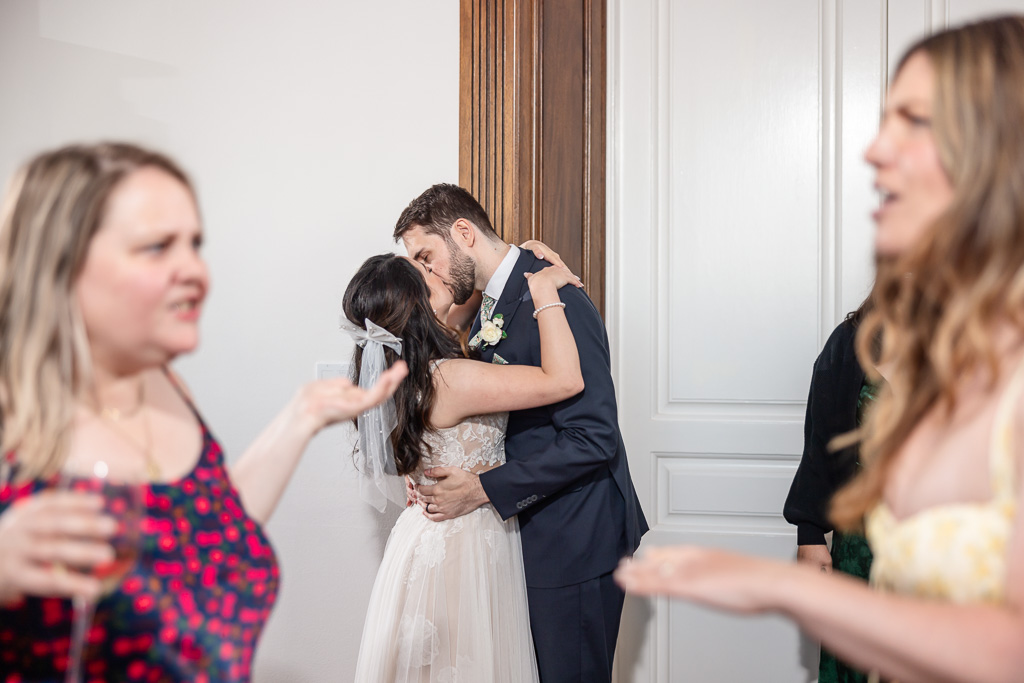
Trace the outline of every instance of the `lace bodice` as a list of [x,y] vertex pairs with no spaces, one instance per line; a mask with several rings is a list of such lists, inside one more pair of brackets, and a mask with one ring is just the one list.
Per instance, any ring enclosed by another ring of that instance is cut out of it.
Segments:
[[422,475],[423,470],[432,467],[457,467],[468,470],[484,465],[497,465],[505,462],[504,444],[508,413],[496,413],[471,417],[452,427],[440,429],[435,432],[425,432],[423,440],[431,449],[425,453],[415,476],[417,483],[434,483]]

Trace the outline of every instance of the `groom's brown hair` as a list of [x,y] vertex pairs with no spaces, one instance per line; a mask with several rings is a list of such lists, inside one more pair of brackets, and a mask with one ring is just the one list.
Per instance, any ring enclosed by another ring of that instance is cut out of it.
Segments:
[[407,231],[418,226],[426,233],[439,236],[448,242],[452,241],[450,230],[455,221],[462,218],[472,222],[489,240],[502,241],[493,227],[486,212],[477,200],[466,190],[458,185],[443,183],[433,185],[411,202],[401,214],[396,224],[393,235],[395,241],[399,241]]

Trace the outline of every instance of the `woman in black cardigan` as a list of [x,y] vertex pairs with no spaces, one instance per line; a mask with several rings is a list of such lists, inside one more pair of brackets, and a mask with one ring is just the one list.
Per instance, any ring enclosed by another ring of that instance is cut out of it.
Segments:
[[[859,466],[857,445],[837,450],[830,449],[829,444],[834,437],[854,431],[860,424],[865,409],[874,399],[876,388],[868,382],[856,356],[854,345],[857,327],[869,305],[870,297],[834,330],[814,364],[804,428],[805,432],[804,451],[784,507],[785,520],[797,526],[798,561],[815,565],[827,573],[833,569],[867,580],[873,556],[863,536],[835,532],[829,517],[829,504],[833,495],[855,475]],[[819,666],[819,683],[862,683],[867,677],[838,660],[829,652],[822,648]],[[825,539],[827,532],[833,532],[833,543],[830,555]]]

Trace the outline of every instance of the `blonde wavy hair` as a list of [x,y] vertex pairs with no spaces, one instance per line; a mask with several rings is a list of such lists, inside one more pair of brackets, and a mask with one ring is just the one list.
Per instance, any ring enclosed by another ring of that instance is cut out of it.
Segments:
[[[971,374],[986,369],[993,387],[1002,369],[992,330],[1008,322],[1024,335],[1024,16],[1004,16],[947,30],[922,39],[905,53],[896,71],[896,78],[911,55],[924,54],[930,61],[935,73],[932,128],[943,167],[955,192],[949,208],[929,227],[924,238],[905,253],[879,261],[873,293],[874,307],[858,329],[857,348],[861,363],[877,381],[876,364],[892,367],[887,386],[868,414],[861,435],[862,473],[834,497],[831,516],[839,528],[857,529],[866,513],[879,502],[893,457],[928,410],[939,404],[952,412],[957,395]],[[881,338],[881,348],[871,349],[874,340]]]
[[0,447],[6,461],[14,460],[19,481],[54,475],[63,464],[73,416],[74,402],[88,384],[91,370],[89,341],[75,300],[75,284],[85,262],[91,240],[101,226],[107,201],[120,182],[134,171],[144,167],[157,167],[179,180],[192,192],[188,177],[173,161],[158,153],[125,143],[105,143],[93,145],[72,145],[38,155],[25,164],[13,177],[0,209]]

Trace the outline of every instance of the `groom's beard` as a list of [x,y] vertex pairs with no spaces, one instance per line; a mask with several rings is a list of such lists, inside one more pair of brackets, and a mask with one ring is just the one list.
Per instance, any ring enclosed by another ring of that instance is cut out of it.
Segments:
[[451,243],[448,247],[449,251],[449,270],[448,284],[452,292],[454,302],[457,306],[466,303],[475,291],[476,278],[474,261]]

